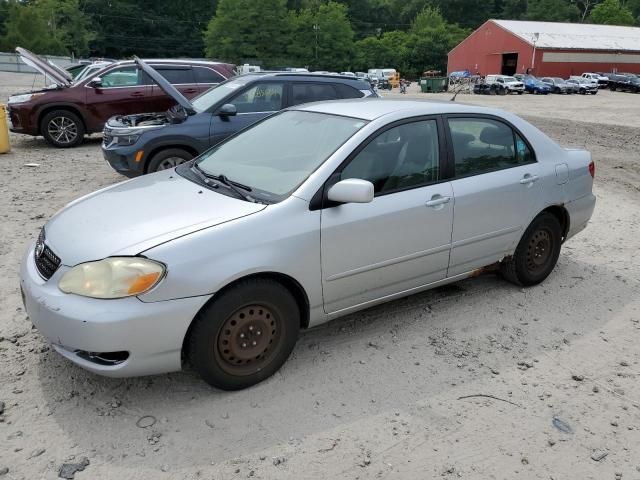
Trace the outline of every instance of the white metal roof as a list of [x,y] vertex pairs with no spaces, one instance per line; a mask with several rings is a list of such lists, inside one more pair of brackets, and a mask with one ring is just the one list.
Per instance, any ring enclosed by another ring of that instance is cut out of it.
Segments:
[[535,43],[538,48],[591,50],[603,50],[640,51],[640,28],[634,27],[587,24],[563,23],[503,20],[490,20],[532,45],[536,34],[540,35]]

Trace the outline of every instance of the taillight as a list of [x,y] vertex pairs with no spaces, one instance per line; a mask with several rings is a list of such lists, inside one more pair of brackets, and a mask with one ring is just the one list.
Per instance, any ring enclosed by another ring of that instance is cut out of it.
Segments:
[[594,161],[591,161],[588,167],[589,172],[592,178],[596,177],[595,176],[595,165]]

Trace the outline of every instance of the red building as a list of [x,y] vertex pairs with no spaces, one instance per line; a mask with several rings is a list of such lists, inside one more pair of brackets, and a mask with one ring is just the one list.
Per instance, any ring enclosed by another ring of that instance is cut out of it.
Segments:
[[448,53],[448,72],[468,70],[481,75],[496,74],[510,75],[530,72],[537,76],[557,76],[565,78],[587,72],[621,72],[640,73],[640,28],[602,25],[500,20],[489,20]]

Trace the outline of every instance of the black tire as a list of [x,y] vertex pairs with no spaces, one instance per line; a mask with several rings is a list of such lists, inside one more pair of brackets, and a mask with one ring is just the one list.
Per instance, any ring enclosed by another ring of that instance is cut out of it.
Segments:
[[519,94],[517,95],[521,95],[524,93],[521,91],[516,92]]
[[501,261],[501,273],[505,279],[517,285],[524,286],[532,286],[540,283],[546,279],[556,265],[560,252],[562,240],[562,228],[557,218],[552,214],[543,212],[534,219],[523,235],[517,247],[513,256]]
[[284,363],[291,353],[297,340],[300,323],[300,311],[292,294],[280,283],[267,279],[249,279],[239,283],[224,292],[200,311],[194,320],[186,345],[188,361],[205,381],[215,387],[225,390],[239,390],[261,382],[275,373]]
[[189,152],[179,148],[168,148],[155,153],[148,163],[147,173],[152,173],[166,169],[173,168],[178,165],[186,162],[190,160],[195,156]]
[[582,88],[582,89],[579,90],[579,92],[581,95],[585,95],[586,94],[586,90]]
[[76,114],[68,110],[53,110],[42,117],[40,124],[40,132],[48,143],[53,146],[59,148],[71,148],[80,145],[84,139],[85,129],[81,118]]

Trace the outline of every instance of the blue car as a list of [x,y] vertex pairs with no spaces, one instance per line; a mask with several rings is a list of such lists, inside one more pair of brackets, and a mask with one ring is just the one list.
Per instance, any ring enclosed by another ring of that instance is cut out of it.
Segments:
[[104,157],[117,172],[129,177],[133,177],[175,167],[199,155],[228,137],[281,109],[308,102],[378,96],[367,81],[347,76],[283,72],[266,72],[242,75],[223,82],[189,101],[158,73],[144,62],[136,58],[138,66],[171,97],[176,101],[176,105],[166,112],[148,113],[115,116],[109,119],[104,127],[102,149]]
[[533,77],[529,77],[524,79],[525,91],[529,93],[536,94],[541,94],[546,95],[551,93],[551,88],[548,84],[544,83],[537,79]]

